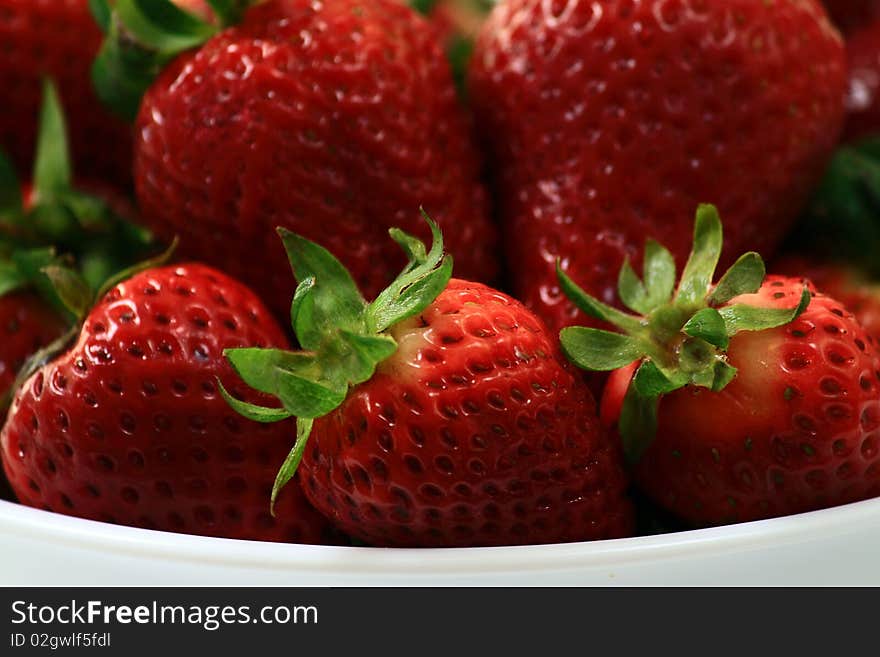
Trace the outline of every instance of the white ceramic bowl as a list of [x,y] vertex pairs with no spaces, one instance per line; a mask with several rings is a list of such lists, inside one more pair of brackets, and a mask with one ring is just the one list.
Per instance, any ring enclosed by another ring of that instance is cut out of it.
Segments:
[[772,520],[659,536],[563,545],[439,550],[404,550],[290,545],[214,539],[129,528],[76,519],[0,501],[0,585],[289,585],[293,586],[506,585],[530,586],[599,585],[880,585],[880,498],[832,509]]

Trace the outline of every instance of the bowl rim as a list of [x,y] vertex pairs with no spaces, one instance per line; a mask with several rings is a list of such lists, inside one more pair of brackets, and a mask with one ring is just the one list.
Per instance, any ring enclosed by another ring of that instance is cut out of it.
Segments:
[[880,524],[880,497],[831,508],[790,516],[705,529],[689,530],[660,535],[564,544],[472,548],[436,548],[414,549],[302,545],[204,537],[114,525],[27,507],[13,502],[0,501],[0,526],[32,540],[121,556],[255,570],[283,570],[344,575],[450,576],[499,574],[528,571],[560,571],[581,568],[618,568],[639,563],[716,556],[732,552],[789,546],[829,536],[856,532],[865,528],[866,516]]

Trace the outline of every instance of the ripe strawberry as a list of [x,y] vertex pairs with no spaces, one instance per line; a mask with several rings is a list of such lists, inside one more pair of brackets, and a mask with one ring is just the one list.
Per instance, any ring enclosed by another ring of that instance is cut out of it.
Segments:
[[845,265],[828,262],[820,262],[801,256],[788,255],[774,261],[772,269],[774,273],[794,277],[808,278],[818,290],[838,301],[853,315],[865,331],[873,344],[880,345],[880,286],[867,280],[859,271]]
[[674,268],[670,254],[655,243],[647,250],[644,283],[629,268],[621,278],[621,295],[644,319],[619,312],[590,298],[560,271],[562,285],[583,310],[623,328],[627,335],[573,327],[562,331],[563,350],[582,367],[613,370],[602,401],[603,423],[617,427],[634,468],[637,485],[653,500],[686,521],[698,525],[754,520],[808,511],[880,495],[880,357],[856,319],[839,302],[808,288],[802,279],[764,275],[763,263],[756,253],[745,254],[713,287],[712,277],[721,252],[721,225],[714,207],[704,206],[698,214],[694,250],[673,298]]
[[833,22],[847,34],[867,24],[880,16],[880,2],[876,0],[824,0],[824,4]]
[[[450,72],[432,28],[410,9],[393,0],[326,0],[271,0],[247,10],[240,24],[219,33],[196,50],[170,63],[145,94],[137,119],[135,165],[138,200],[151,228],[163,237],[181,236],[181,254],[223,266],[254,288],[278,314],[286,316],[288,300],[284,253],[273,230],[280,224],[323,242],[348,265],[367,293],[376,294],[391,280],[405,261],[381,238],[391,225],[402,225],[426,236],[423,226],[411,219],[420,204],[429,209],[452,235],[451,248],[464,275],[489,280],[496,274],[494,231],[488,217],[486,194],[479,180],[479,160],[465,112],[458,103]],[[105,61],[111,89],[115,74],[111,57]]]
[[848,37],[847,48],[850,72],[850,84],[846,105],[848,114],[845,137],[851,141],[870,135],[880,135],[880,11],[877,19]]
[[111,180],[126,186],[131,185],[131,129],[122,121],[113,117],[104,109],[92,90],[90,75],[91,64],[101,44],[101,32],[89,12],[89,0],[0,0],[0,86],[4,91],[4,101],[0,107],[0,146],[9,152],[21,173],[30,170],[37,136],[37,120],[41,99],[42,79],[47,76],[54,78],[58,84],[71,125],[72,150],[76,157],[78,171],[84,176]]
[[616,276],[625,257],[638,258],[646,235],[665,243],[680,263],[686,258],[688,230],[683,221],[704,198],[716,202],[729,221],[725,260],[748,247],[769,255],[793,222],[823,170],[840,133],[846,70],[842,41],[817,1],[779,2],[748,0],[705,2],[615,0],[554,2],[539,0],[505,0],[493,10],[478,40],[471,70],[471,90],[481,134],[489,141],[501,218],[504,224],[514,292],[554,328],[571,324],[579,318],[561,293],[554,274],[556,260],[590,292],[607,303],[615,302]]
[[554,335],[517,301],[484,285],[451,279],[451,261],[443,256],[441,235],[433,222],[434,246],[427,255],[421,242],[395,229],[391,233],[412,259],[400,277],[371,304],[365,303],[348,272],[329,252],[293,233],[282,233],[298,281],[292,320],[303,353],[249,349],[228,351],[229,358],[248,385],[281,398],[286,413],[257,408],[229,398],[236,410],[262,421],[298,416],[297,443],[278,477],[277,491],[300,465],[303,488],[315,507],[347,533],[370,544],[386,546],[466,546],[549,543],[625,536],[632,531],[633,518],[618,450],[599,428],[594,399],[580,379],[563,362]]
[[[68,325],[59,314],[41,298],[32,292],[22,291],[0,296],[0,399],[6,397],[19,371],[30,356],[62,335]],[[0,408],[0,424],[5,414],[5,409]]]
[[18,498],[24,504],[81,517],[143,527],[212,536],[282,541],[320,542],[327,524],[307,505],[301,493],[291,486],[278,501],[278,519],[270,517],[268,502],[277,462],[288,451],[289,425],[266,426],[248,422],[234,414],[219,394],[217,381],[241,393],[241,385],[221,354],[225,348],[248,346],[287,348],[284,334],[255,295],[238,282],[206,266],[196,264],[147,270],[115,286],[88,314],[76,344],[36,372],[17,394],[1,437],[5,470]]

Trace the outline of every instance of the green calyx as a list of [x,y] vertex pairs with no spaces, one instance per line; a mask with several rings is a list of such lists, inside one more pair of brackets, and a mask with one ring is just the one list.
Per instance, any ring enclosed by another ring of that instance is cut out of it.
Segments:
[[9,159],[0,152],[0,295],[27,288],[34,289],[59,311],[73,321],[81,318],[82,300],[87,294],[90,301],[108,279],[147,254],[153,245],[150,235],[117,215],[103,200],[85,193],[74,186],[64,117],[54,84],[46,80],[30,199],[24,198],[21,184]]
[[757,292],[765,277],[764,263],[756,252],[744,254],[713,287],[713,277],[722,251],[722,225],[716,207],[704,204],[697,210],[693,248],[677,286],[674,259],[668,250],[649,239],[645,248],[642,279],[626,261],[619,276],[619,296],[624,305],[638,314],[625,313],[602,303],[582,290],[557,266],[561,288],[577,307],[591,317],[611,324],[623,332],[619,333],[584,327],[565,328],[560,335],[562,348],[570,360],[583,369],[594,371],[609,371],[640,362],[625,397],[619,423],[625,453],[631,462],[637,461],[653,439],[656,432],[658,403],[661,396],[691,384],[717,392],[722,390],[736,377],[736,369],[728,362],[726,353],[731,337],[742,331],[761,331],[788,324],[806,310],[812,296],[804,286],[799,305],[791,309],[761,308],[740,304],[728,304],[737,296]]
[[807,209],[790,239],[790,244],[796,251],[813,253],[823,258],[841,262],[868,272],[873,277],[880,277],[880,263],[876,255],[880,249],[880,134],[842,147],[835,154]]
[[182,9],[169,0],[89,0],[94,18],[105,33],[105,40],[93,66],[92,77],[99,98],[115,112],[128,120],[134,120],[144,93],[167,64],[181,53],[200,46],[223,29],[238,22],[245,10],[259,0],[207,0],[217,21],[208,22]]
[[301,460],[314,420],[330,413],[345,401],[350,388],[371,379],[379,364],[395,353],[398,345],[388,331],[394,325],[423,311],[446,287],[452,275],[452,258],[444,253],[442,236],[436,224],[425,215],[433,235],[433,243],[429,252],[422,242],[398,229],[390,230],[391,236],[407,254],[409,262],[397,279],[371,303],[366,302],[345,267],[323,247],[287,230],[278,229],[298,284],[291,307],[292,324],[301,351],[252,348],[232,349],[225,352],[226,357],[245,383],[256,390],[277,397],[282,408],[260,407],[234,398],[220,385],[222,393],[233,409],[250,420],[266,423],[297,417],[297,440],[278,474],[272,493],[273,508],[278,494],[293,476]]

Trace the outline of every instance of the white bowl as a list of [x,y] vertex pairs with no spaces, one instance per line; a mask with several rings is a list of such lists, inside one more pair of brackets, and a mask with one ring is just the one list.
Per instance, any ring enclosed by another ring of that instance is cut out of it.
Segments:
[[817,512],[765,521],[657,536],[564,545],[436,550],[408,550],[290,545],[215,539],[129,528],[67,517],[0,501],[0,585],[289,585],[294,586],[503,585],[534,586],[589,585],[880,585],[880,498]]

